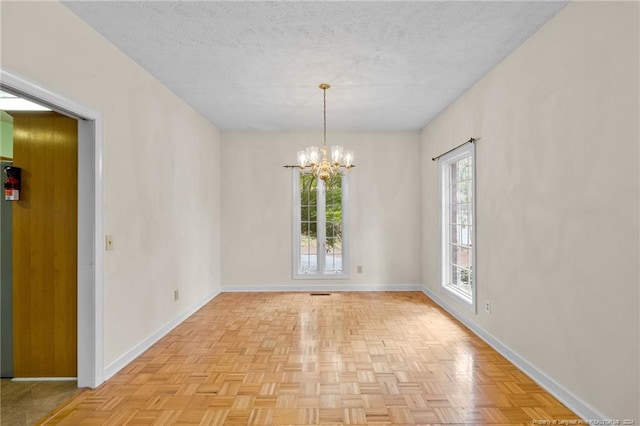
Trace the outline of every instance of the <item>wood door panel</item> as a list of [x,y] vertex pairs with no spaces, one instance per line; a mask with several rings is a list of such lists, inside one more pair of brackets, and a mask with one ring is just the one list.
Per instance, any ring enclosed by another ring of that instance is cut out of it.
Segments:
[[11,113],[14,117],[14,165],[22,168],[22,182],[21,199],[13,207],[14,377],[72,377],[77,375],[77,135],[77,121],[53,112],[42,113]]

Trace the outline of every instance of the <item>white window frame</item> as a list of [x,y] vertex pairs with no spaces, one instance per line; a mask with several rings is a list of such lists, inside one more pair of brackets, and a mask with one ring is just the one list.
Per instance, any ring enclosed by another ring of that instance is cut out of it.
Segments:
[[342,272],[336,272],[324,271],[325,265],[325,256],[326,252],[325,247],[326,242],[325,233],[326,229],[325,222],[325,191],[324,182],[318,178],[317,211],[317,234],[318,232],[317,245],[318,258],[317,262],[318,268],[317,272],[300,272],[301,206],[300,181],[300,169],[294,168],[292,173],[293,177],[293,217],[292,238],[293,244],[292,273],[293,279],[349,279],[349,243],[348,220],[348,180],[347,175],[343,175],[341,185],[342,192],[341,196],[342,230]]
[[[441,284],[446,293],[458,300],[463,302],[463,306],[467,306],[473,313],[477,313],[477,264],[476,260],[477,254],[476,234],[477,230],[476,209],[477,194],[476,189],[476,166],[475,143],[468,143],[446,154],[439,158],[440,202],[441,207],[440,212],[441,244],[440,250],[441,258]],[[451,172],[450,168],[452,164],[468,156],[472,159],[471,207],[472,211],[471,216],[472,220],[471,227],[471,297],[450,284],[451,278],[451,253],[450,249],[451,239],[451,227],[450,194],[449,189]]]

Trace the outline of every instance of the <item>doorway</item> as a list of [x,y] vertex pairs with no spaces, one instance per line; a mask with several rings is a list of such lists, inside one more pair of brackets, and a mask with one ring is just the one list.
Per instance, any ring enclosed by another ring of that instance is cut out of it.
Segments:
[[86,387],[95,388],[104,381],[103,347],[103,247],[101,243],[104,237],[103,225],[102,154],[102,116],[98,111],[49,90],[16,74],[0,69],[0,89],[49,107],[55,111],[78,120],[78,174],[77,179],[78,197],[77,220],[77,367],[78,387]]

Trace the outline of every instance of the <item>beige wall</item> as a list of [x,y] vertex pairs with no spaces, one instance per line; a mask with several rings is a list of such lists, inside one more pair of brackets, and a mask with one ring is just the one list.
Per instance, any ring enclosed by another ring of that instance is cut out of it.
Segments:
[[[223,172],[222,211],[222,282],[224,290],[290,288],[294,286],[312,286],[316,288],[362,289],[367,288],[395,288],[420,284],[419,153],[419,134],[415,132],[371,133],[362,132],[356,133],[328,132],[329,145],[342,145],[356,151],[356,167],[349,174],[349,224],[351,236],[350,266],[351,278],[347,280],[291,280],[292,236],[292,170],[283,168],[283,164],[295,164],[296,151],[312,144],[322,144],[322,134],[311,132],[223,132],[222,142]],[[363,265],[363,274],[357,274],[356,265]]]
[[[439,286],[439,242],[437,166],[430,158],[474,136],[483,138],[477,145],[477,270],[479,307],[477,316],[461,310],[464,315],[600,414],[614,419],[630,418],[640,422],[639,355],[639,82],[638,3],[584,2],[571,4],[424,129],[421,133],[423,234],[423,277],[425,287],[452,303]],[[486,299],[493,304],[490,316],[482,308]]]
[[[104,120],[104,230],[114,236],[115,250],[104,253],[104,362],[108,365],[183,312],[220,289],[219,199],[220,195],[220,134],[218,130],[127,57],[102,38],[58,2],[8,2],[2,1],[2,68],[30,79],[48,89],[102,112]],[[180,291],[180,301],[174,302],[173,291],[177,287]]]
[[[482,136],[478,146],[478,286],[480,303],[492,301],[493,314],[465,315],[602,415],[639,420],[639,245],[638,3],[573,3],[422,131],[420,145],[417,133],[330,133],[330,141],[355,149],[357,167],[350,176],[351,280],[313,282],[319,286],[340,284],[346,288],[387,287],[419,283],[439,294],[437,176],[431,157],[473,136]],[[222,138],[215,128],[58,3],[2,2],[2,67],[104,113],[105,231],[114,235],[116,250],[105,253],[105,365],[110,363],[193,304],[220,289],[261,288],[300,284],[291,280],[291,176],[281,165],[295,160],[295,150],[321,140],[318,133],[258,133],[226,132]],[[172,298],[174,288],[180,287],[181,299],[176,303]],[[225,184],[221,192],[220,157]],[[357,275],[355,265],[363,265],[365,273]],[[220,241],[224,247],[220,276]]]

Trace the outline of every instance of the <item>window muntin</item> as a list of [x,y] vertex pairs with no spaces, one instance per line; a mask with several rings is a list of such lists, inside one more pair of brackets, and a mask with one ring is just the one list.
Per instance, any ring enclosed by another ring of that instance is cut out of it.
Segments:
[[442,212],[442,284],[444,288],[454,295],[473,306],[475,311],[476,284],[474,267],[475,259],[475,171],[474,144],[468,144],[453,151],[440,159],[441,196]]
[[303,174],[294,169],[294,207],[293,248],[293,278],[348,278],[347,245],[347,235],[345,227],[346,219],[346,177],[339,175],[332,176],[326,183],[311,174]]

